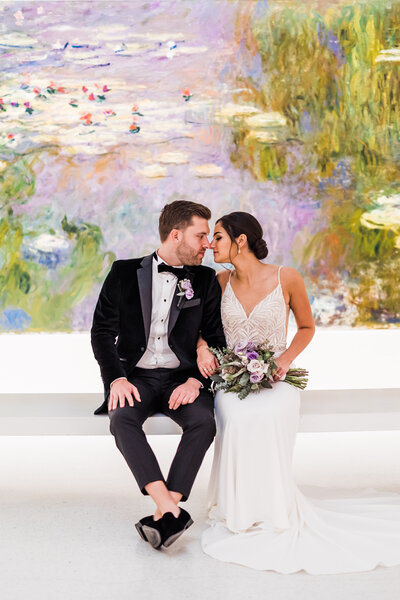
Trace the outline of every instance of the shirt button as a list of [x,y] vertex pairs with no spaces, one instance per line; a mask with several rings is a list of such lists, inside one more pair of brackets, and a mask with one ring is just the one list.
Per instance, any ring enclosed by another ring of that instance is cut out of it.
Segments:
[[140,350],[143,351],[146,349],[143,347],[141,347]]
[[160,337],[156,338],[159,340],[160,340]]
[[167,283],[169,283],[169,280],[167,280]]
[[164,302],[166,302],[166,299],[164,299]]

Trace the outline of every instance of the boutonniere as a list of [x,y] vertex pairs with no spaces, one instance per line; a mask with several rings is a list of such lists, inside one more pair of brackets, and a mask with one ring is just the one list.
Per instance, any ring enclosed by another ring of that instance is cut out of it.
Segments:
[[185,297],[188,300],[192,299],[194,295],[194,292],[190,279],[183,279],[178,281],[178,287],[179,291],[176,295],[180,296],[178,304],[178,308],[180,307]]

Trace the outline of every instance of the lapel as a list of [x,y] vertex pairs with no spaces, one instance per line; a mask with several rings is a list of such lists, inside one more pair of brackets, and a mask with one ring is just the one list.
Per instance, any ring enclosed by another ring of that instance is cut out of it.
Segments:
[[[178,282],[177,283],[174,295],[171,306],[168,327],[168,337],[169,337],[175,325],[181,310],[185,303],[185,297],[180,304],[181,297],[177,295],[179,291]],[[187,268],[189,272],[185,276],[185,278],[190,279],[191,283],[193,283],[194,274],[188,266]]]
[[146,338],[146,344],[148,341],[151,323],[152,303],[152,269],[153,253],[143,258],[137,271],[138,285],[139,289],[142,312],[143,319]]

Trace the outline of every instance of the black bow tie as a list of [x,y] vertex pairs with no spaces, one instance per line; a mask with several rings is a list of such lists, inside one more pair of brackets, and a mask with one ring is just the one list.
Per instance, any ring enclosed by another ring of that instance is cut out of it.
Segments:
[[162,263],[158,265],[158,271],[159,273],[164,272],[169,272],[173,274],[179,279],[185,278],[188,274],[188,270],[184,267],[180,268],[171,266],[166,264],[167,263]]

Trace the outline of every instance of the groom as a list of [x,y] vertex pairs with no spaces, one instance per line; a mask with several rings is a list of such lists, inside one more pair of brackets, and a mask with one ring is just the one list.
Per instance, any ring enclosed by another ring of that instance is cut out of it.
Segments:
[[[212,395],[207,388],[207,381],[200,373],[196,364],[196,345],[200,333],[209,345],[223,347],[225,343],[220,314],[220,289],[214,270],[201,265],[208,243],[210,209],[200,204],[184,200],[172,202],[163,208],[159,219],[160,249],[146,257],[114,262],[101,290],[94,314],[91,337],[94,354],[99,364],[105,388],[105,401],[95,414],[108,411],[110,419],[110,430],[143,494],[151,496],[157,507],[155,514],[142,519],[135,525],[141,537],[155,548],[170,546],[193,522],[188,512],[177,505],[187,499],[204,456],[215,435],[215,426]],[[144,421],[155,412],[162,412],[181,426],[183,434],[166,481],[142,428]]]

